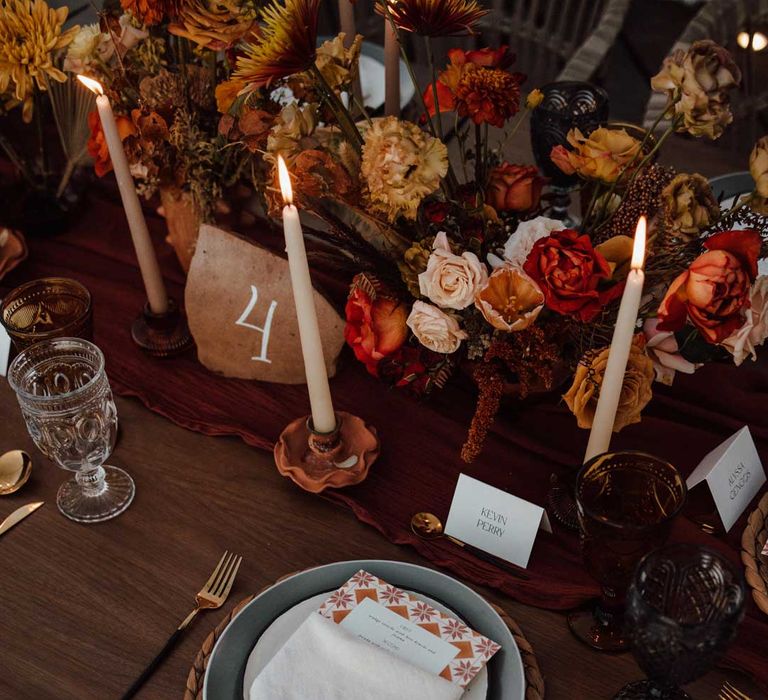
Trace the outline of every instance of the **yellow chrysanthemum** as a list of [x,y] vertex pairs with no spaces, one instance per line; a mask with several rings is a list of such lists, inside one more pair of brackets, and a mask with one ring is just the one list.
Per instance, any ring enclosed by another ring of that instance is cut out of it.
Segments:
[[428,135],[415,124],[392,117],[374,120],[364,135],[361,170],[366,182],[371,208],[385,215],[392,223],[401,215],[409,219],[415,219],[418,207],[423,198],[439,188],[441,178],[447,174],[448,160],[447,148],[441,141]]
[[62,82],[67,79],[66,75],[53,64],[53,52],[68,45],[80,29],[76,26],[61,32],[69,10],[65,7],[51,9],[44,0],[0,0],[0,95],[11,88],[14,98],[23,104],[23,116],[26,123],[32,118],[32,96],[35,87],[45,91],[47,78]]
[[276,80],[308,70],[314,63],[316,55],[318,12],[320,0],[285,0],[285,4],[281,4],[279,0],[275,0],[262,11],[263,26],[260,41],[245,46],[245,55],[238,59],[237,66],[234,76],[247,84],[246,91],[251,91],[269,85]]

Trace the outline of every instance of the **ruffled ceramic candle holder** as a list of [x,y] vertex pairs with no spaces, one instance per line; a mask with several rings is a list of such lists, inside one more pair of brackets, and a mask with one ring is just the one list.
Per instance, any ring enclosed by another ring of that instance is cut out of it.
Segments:
[[329,487],[336,488],[353,485],[362,482],[366,477],[370,467],[379,455],[380,445],[375,427],[366,424],[361,418],[340,410],[337,414],[336,430],[330,433],[319,433],[313,430],[311,417],[302,417],[290,423],[282,433],[274,449],[275,461],[279,472],[291,479],[302,488],[313,493],[318,493]]

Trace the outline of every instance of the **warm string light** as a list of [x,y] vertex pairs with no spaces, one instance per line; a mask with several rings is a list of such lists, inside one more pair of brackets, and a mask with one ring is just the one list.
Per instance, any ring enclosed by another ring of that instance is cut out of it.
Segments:
[[293,196],[290,175],[282,155],[278,155],[277,159],[278,167],[278,171],[280,187],[285,205],[289,205],[293,203]]
[[104,93],[103,89],[100,83],[93,79],[83,75],[77,75],[77,79],[86,87],[93,92],[98,95],[103,95]]
[[644,263],[646,242],[646,232],[647,224],[645,216],[641,216],[638,221],[634,239],[631,261],[631,269],[642,269]]
[[751,34],[745,31],[741,31],[737,36],[737,43],[742,49],[746,49],[750,47],[750,43],[753,51],[758,52],[764,50],[768,44],[768,37],[762,32],[755,32]]

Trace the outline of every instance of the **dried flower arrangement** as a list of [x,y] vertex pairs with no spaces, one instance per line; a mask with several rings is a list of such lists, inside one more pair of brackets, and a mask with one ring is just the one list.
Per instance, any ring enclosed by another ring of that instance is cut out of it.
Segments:
[[[362,37],[345,44],[343,33],[317,47],[319,0],[274,0],[264,8],[222,0],[122,0],[128,16],[103,18],[98,39],[75,38],[66,57],[75,71],[85,67],[104,80],[123,109],[126,150],[147,192],[168,183],[191,190],[203,216],[210,216],[224,187],[241,179],[248,180],[269,214],[278,215],[276,159],[280,153],[288,164],[298,205],[325,222],[315,261],[326,261],[352,279],[346,310],[346,341],[370,373],[388,384],[421,396],[442,385],[462,365],[477,380],[480,396],[463,457],[475,459],[505,391],[513,383],[519,395],[555,387],[558,379],[571,373],[573,381],[564,398],[583,428],[591,424],[631,251],[632,233],[641,213],[650,218],[646,292],[615,427],[636,422],[652,394],[651,380],[670,381],[675,371],[693,371],[700,362],[730,357],[739,365],[768,336],[765,278],[757,275],[768,198],[768,139],[760,139],[749,162],[756,189],[724,213],[701,175],[678,173],[654,163],[658,152],[673,131],[715,140],[732,119],[727,92],[741,80],[729,52],[709,41],[668,57],[651,87],[667,95],[668,128],[660,135],[605,125],[586,135],[575,128],[550,157],[565,173],[577,173],[591,195],[580,230],[564,229],[562,222],[541,217],[544,179],[534,166],[503,161],[504,142],[543,97],[535,88],[523,98],[524,75],[513,71],[514,55],[505,47],[450,51],[442,71],[432,61],[431,37],[466,34],[486,11],[474,0],[388,0],[377,7],[398,36],[407,31],[425,38],[432,80],[416,87],[421,116],[418,124],[396,117],[371,119],[353,95]],[[441,116],[454,112],[458,158],[451,162]],[[136,41],[103,57],[102,41],[122,42],[125,31]],[[103,153],[96,131],[91,144],[99,166]],[[732,231],[739,219],[752,223],[758,230]]]
[[[346,309],[346,342],[370,373],[388,384],[421,395],[443,385],[457,368],[464,365],[479,384],[480,397],[462,457],[474,460],[510,382],[520,395],[555,387],[556,381],[571,373],[574,382],[564,397],[581,427],[590,427],[630,255],[634,228],[641,213],[650,217],[646,295],[622,395],[616,429],[637,421],[650,398],[653,378],[668,382],[674,370],[691,371],[700,362],[731,354],[738,365],[768,334],[762,302],[766,285],[756,270],[762,239],[768,231],[720,231],[724,218],[704,177],[679,173],[655,164],[657,153],[670,134],[677,131],[715,140],[732,119],[727,94],[741,79],[729,53],[712,42],[700,42],[667,58],[651,86],[667,95],[668,129],[659,136],[606,125],[587,135],[573,129],[566,147],[557,147],[550,157],[566,173],[577,173],[592,194],[580,231],[564,229],[562,223],[540,216],[542,188],[547,183],[534,166],[503,161],[504,136],[493,142],[488,126],[501,127],[508,136],[542,97],[537,89],[522,98],[523,75],[512,71],[514,56],[507,47],[449,51],[448,64],[441,72],[431,61],[431,82],[417,87],[422,113],[420,124],[395,117],[372,119],[351,98],[361,38],[345,49],[343,34],[315,49],[318,0],[275,0],[265,11],[262,33],[248,40],[228,84],[219,87],[226,96],[220,128],[234,149],[251,154],[251,170],[271,212],[276,213],[274,162],[278,152],[288,161],[299,203],[325,222],[325,253],[340,270],[354,273]],[[484,11],[476,1],[394,0],[377,8],[397,32],[423,35],[431,58],[430,37],[468,33]],[[758,142],[751,159],[756,191],[734,206],[734,212],[760,212],[765,208],[767,141]],[[440,114],[456,114],[457,162],[450,162]]]

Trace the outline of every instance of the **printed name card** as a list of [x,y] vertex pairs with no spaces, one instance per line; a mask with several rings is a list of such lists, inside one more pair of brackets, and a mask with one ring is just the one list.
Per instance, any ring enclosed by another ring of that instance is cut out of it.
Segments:
[[11,341],[4,327],[0,326],[0,376],[6,376],[8,365],[8,360],[10,352]]
[[445,528],[446,534],[521,567],[527,566],[537,533],[540,528],[551,533],[551,527],[546,513],[543,508],[465,475],[460,474]]
[[339,625],[352,635],[374,646],[381,648],[421,669],[439,676],[462,687],[466,687],[501,646],[470,628],[459,620],[443,613],[419,598],[393,586],[364,570],[360,570],[322,604],[318,613]]
[[766,475],[747,425],[707,454],[687,480],[689,490],[703,481],[707,482],[726,532],[730,529],[766,481]]

